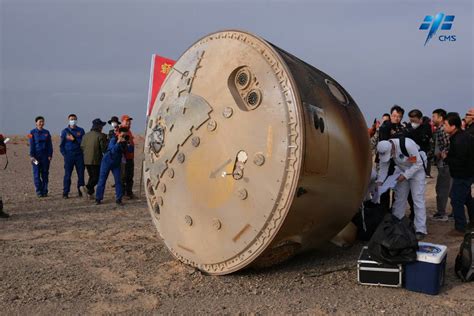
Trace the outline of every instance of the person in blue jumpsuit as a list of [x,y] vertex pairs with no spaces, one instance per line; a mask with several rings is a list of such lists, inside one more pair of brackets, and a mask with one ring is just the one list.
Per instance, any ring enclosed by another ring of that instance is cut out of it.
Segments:
[[111,170],[114,178],[115,184],[116,205],[122,205],[123,189],[121,179],[121,162],[127,145],[128,129],[123,127],[121,127],[117,136],[113,135],[109,142],[107,150],[102,159],[100,169],[99,180],[96,191],[96,205],[101,204],[104,194],[107,178]]
[[85,170],[83,153],[80,146],[83,137],[85,133],[84,129],[77,126],[77,116],[71,113],[68,117],[69,122],[68,125],[61,133],[60,151],[64,158],[64,165],[65,173],[63,183],[63,198],[67,199],[69,195],[71,183],[71,176],[74,168],[76,168],[78,179],[77,187],[79,196],[82,197],[83,195],[82,191],[85,191],[84,186],[85,186],[84,175]]
[[51,161],[53,154],[52,138],[50,132],[44,128],[45,121],[43,116],[39,116],[35,118],[36,128],[30,131],[28,136],[30,149],[30,159],[32,163],[34,182],[37,196],[41,198],[43,197],[47,197],[48,193],[48,185],[50,161]]

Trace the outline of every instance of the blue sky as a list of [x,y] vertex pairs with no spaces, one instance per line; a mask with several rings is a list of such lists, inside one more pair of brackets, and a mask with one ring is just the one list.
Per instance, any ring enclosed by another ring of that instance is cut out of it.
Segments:
[[[369,122],[388,110],[394,104],[402,105],[406,110],[418,108],[428,115],[437,106],[464,113],[468,107],[474,107],[473,0],[410,0],[240,1],[86,1],[74,0],[48,1],[0,0],[0,131],[9,134],[26,134],[34,125],[34,117],[41,114],[47,118],[47,128],[56,135],[65,126],[68,113],[76,113],[79,117],[79,125],[89,130],[92,119],[99,117],[106,121],[113,115],[128,114],[135,118],[134,131],[144,131],[150,60],[153,52],[176,60],[196,40],[209,33],[225,29],[241,29],[255,33],[334,77],[354,98]],[[427,32],[418,29],[425,15],[434,15],[440,12],[456,16],[451,31],[441,31],[424,47]],[[438,35],[456,35],[456,42],[440,42]]]

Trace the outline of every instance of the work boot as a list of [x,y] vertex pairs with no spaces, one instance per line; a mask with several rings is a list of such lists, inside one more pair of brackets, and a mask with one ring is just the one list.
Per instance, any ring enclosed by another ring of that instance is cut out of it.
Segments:
[[448,221],[448,216],[444,214],[442,214],[438,212],[434,214],[432,219],[435,221],[439,221],[444,222]]
[[117,199],[119,200],[116,200],[116,205],[119,206],[123,206],[124,204],[121,199]]
[[83,187],[79,187],[78,190],[78,197],[83,197],[83,193],[82,190],[83,192]]
[[136,197],[133,192],[126,195],[127,200],[128,199],[131,200],[136,198]]
[[68,199],[69,197],[67,193],[63,193],[63,199]]

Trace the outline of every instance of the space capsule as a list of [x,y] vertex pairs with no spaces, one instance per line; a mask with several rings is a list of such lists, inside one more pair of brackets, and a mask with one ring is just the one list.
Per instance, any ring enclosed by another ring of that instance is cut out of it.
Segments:
[[247,32],[230,30],[218,32],[203,37],[186,50],[171,70],[159,93],[148,121],[145,139],[144,182],[147,200],[153,221],[170,252],[178,259],[209,274],[219,275],[231,273],[251,265],[264,266],[280,262],[306,249],[313,248],[330,239],[345,227],[359,207],[366,191],[371,169],[369,142],[365,120],[357,105],[344,88],[328,75],[259,37]]

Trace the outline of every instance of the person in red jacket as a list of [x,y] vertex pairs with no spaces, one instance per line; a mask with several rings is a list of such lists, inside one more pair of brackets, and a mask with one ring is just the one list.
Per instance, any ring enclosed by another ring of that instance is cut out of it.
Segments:
[[127,143],[121,167],[121,175],[123,187],[125,194],[126,198],[132,199],[135,197],[133,193],[134,164],[134,149],[135,147],[134,142],[134,138],[131,129],[131,124],[133,119],[127,115],[122,115],[121,120],[121,126],[128,129],[127,136]]

